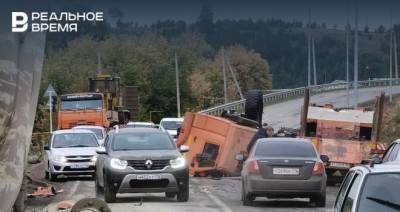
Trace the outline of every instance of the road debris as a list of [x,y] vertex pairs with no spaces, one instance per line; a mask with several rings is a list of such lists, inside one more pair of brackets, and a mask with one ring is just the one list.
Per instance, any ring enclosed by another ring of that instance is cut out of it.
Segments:
[[59,202],[56,207],[58,211],[59,210],[63,210],[70,209],[73,207],[73,203],[69,201],[61,201],[63,202]]
[[111,212],[111,209],[107,206],[106,202],[98,198],[87,198],[79,200],[73,207],[72,206],[71,212],[90,211],[109,212]]
[[61,190],[58,192],[57,192],[53,186],[49,185],[50,186],[44,187],[40,186],[36,188],[36,189],[33,193],[26,195],[30,198],[41,197],[48,197],[56,195],[56,194],[62,192],[62,190]]

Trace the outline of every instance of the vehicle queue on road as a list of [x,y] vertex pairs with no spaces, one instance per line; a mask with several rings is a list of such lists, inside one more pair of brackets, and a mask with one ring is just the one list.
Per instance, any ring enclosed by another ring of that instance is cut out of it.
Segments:
[[[49,144],[45,146],[45,167],[46,179],[57,180],[58,175],[76,175],[87,174],[94,177],[97,197],[102,197],[108,202],[115,202],[118,193],[132,193],[163,192],[167,198],[176,197],[178,201],[189,201],[189,166],[183,155],[190,148],[182,145],[178,150],[173,140],[177,137],[172,137],[166,127],[160,124],[161,130],[157,130],[158,126],[151,123],[137,122],[127,124],[126,129],[114,128],[107,133],[97,127],[84,126],[76,127],[70,130],[61,130],[53,132]],[[326,201],[326,184],[327,178],[324,166],[330,159],[324,155],[319,155],[310,141],[306,139],[290,138],[266,138],[258,140],[256,144],[247,157],[243,155],[239,160],[243,160],[243,167],[241,176],[242,184],[242,199],[243,205],[250,206],[258,197],[281,198],[308,197],[313,205],[317,207],[325,207]],[[396,193],[400,188],[400,173],[400,140],[396,140],[390,146],[382,158],[376,157],[372,158],[368,164],[355,167],[350,170],[344,179],[334,205],[334,211],[400,211],[400,201]],[[182,125],[182,120],[165,119],[169,121],[178,122]]]

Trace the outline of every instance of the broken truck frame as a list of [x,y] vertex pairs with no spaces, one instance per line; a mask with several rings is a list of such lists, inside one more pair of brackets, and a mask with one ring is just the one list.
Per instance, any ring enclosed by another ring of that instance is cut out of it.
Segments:
[[310,103],[310,96],[308,88],[305,94],[300,121],[301,124],[299,136],[310,139],[320,154],[329,156],[330,160],[326,165],[326,169],[331,182],[339,182],[348,170],[352,167],[360,164],[365,160],[370,158],[375,154],[381,154],[385,151],[384,144],[380,142],[380,134],[382,126],[385,93],[383,93],[376,98],[374,111],[367,111],[361,108],[352,109],[346,108],[334,108],[333,105],[327,105],[321,106]]

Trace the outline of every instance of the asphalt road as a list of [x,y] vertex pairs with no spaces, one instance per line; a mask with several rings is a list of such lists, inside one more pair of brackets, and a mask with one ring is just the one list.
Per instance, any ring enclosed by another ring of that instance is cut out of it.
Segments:
[[[333,206],[338,187],[327,187],[327,208],[317,208],[310,204],[307,199],[277,199],[257,198],[252,206],[243,206],[240,200],[241,184],[240,178],[224,178],[220,179],[198,178],[190,178],[190,198],[188,202],[177,202],[175,198],[167,198],[162,194],[137,194],[125,196],[121,196],[117,203],[108,204],[112,211],[140,211],[185,212],[189,211],[194,212],[208,212],[259,211],[294,211],[298,212],[307,211],[330,211]],[[56,182],[51,182],[54,187],[58,190],[63,188],[63,192],[51,197],[46,198],[28,199],[29,206],[27,211],[56,211],[56,204],[62,201],[76,202],[80,199],[88,197],[95,197],[94,186],[94,181],[87,177],[75,177],[71,178],[63,178]],[[33,168],[32,172],[35,178],[43,178],[42,166],[40,165]]]
[[[258,198],[253,206],[242,206],[240,199],[241,180],[237,178],[225,178],[218,180],[203,178],[191,178],[190,189],[190,198],[189,202],[183,203],[176,202],[176,200],[165,198],[163,194],[152,194],[125,196],[117,203],[109,204],[110,208],[114,211],[186,211],[198,212],[215,211],[221,211],[225,212],[236,211],[330,211],[334,202],[338,187],[328,187],[327,192],[327,208],[316,208],[309,204],[307,199],[272,200],[264,198]],[[63,179],[58,182],[52,183],[57,189],[63,189],[63,192],[53,197],[28,200],[28,211],[44,211],[42,210],[55,211],[56,203],[66,200],[74,202],[85,197],[94,197],[94,182],[89,178],[71,178],[67,179]],[[303,98],[298,98],[292,100],[268,106],[264,108],[263,120],[276,128],[283,126],[288,127],[298,127],[300,120],[300,109],[303,102]],[[320,104],[329,103],[333,104],[338,107],[343,107],[347,106],[346,91],[333,92],[315,95],[311,97],[311,102]],[[359,90],[359,101],[364,102],[372,100],[382,91],[388,92],[388,88],[368,88]],[[32,175],[38,179],[43,179],[43,167],[39,166],[35,166],[32,170]],[[393,88],[393,94],[400,94],[400,85]],[[354,100],[350,99],[350,103]]]

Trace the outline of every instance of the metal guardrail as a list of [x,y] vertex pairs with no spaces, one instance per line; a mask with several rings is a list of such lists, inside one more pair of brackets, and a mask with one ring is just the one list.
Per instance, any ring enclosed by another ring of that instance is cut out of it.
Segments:
[[[308,87],[302,87],[298,88],[292,89],[285,91],[277,92],[263,95],[263,99],[264,105],[268,105],[289,100],[290,99],[299,97],[304,95],[305,89]],[[240,113],[244,112],[245,100],[240,100],[222,105],[217,106],[207,109],[200,111],[202,113],[218,116],[224,111],[234,110]],[[311,95],[322,93],[335,91],[340,90],[345,90],[347,86],[347,82],[340,82],[338,83],[334,83],[312,86],[309,87]],[[390,79],[373,79],[375,80],[358,81],[358,88],[379,87],[386,86],[390,86]],[[392,79],[392,85],[400,85],[400,78]],[[352,89],[354,84],[353,82],[349,82],[349,88]]]

